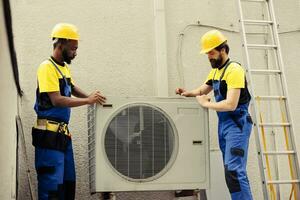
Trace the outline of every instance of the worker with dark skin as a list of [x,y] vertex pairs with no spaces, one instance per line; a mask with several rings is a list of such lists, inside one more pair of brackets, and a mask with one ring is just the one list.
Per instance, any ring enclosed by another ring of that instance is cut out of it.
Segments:
[[[58,91],[54,92],[49,92],[48,94],[50,98],[52,103],[54,106],[65,107],[75,107],[84,105],[97,103],[102,104],[105,102],[105,98],[99,91],[95,91],[89,95],[88,95],[77,86],[75,84],[72,90],[72,95],[79,98],[66,97],[61,95]],[[77,53],[76,53],[78,46],[78,41],[76,40],[67,40],[69,41],[65,44],[58,44],[56,48],[54,49],[53,54],[53,59],[60,63],[66,62],[67,64],[71,64],[71,60],[72,60],[76,57]]]
[[79,35],[77,28],[74,25],[65,23],[59,23],[53,29],[51,36],[53,44],[53,51],[52,56],[40,64],[38,68],[37,77],[38,84],[36,94],[36,102],[34,108],[37,114],[37,119],[32,131],[32,142],[35,148],[35,165],[37,173],[38,185],[38,200],[75,200],[76,177],[71,134],[68,127],[71,113],[71,107],[76,107],[86,105],[91,105],[96,103],[101,104],[105,103],[106,99],[99,91],[95,91],[88,95],[75,84],[71,76],[69,66],[77,54]]

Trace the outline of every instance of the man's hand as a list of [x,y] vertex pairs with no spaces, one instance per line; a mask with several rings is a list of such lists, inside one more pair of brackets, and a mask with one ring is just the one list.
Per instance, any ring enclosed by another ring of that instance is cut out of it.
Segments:
[[181,88],[176,88],[175,90],[175,94],[179,94],[180,96],[184,91],[185,93],[185,89]]
[[190,95],[189,91],[188,93],[184,88],[176,88],[175,93],[182,96],[186,96],[186,97]]
[[96,91],[92,93],[88,96],[88,104],[100,103],[99,104],[101,105],[105,103],[106,102],[106,98],[98,91]]
[[207,107],[207,103],[210,102],[210,97],[206,95],[202,95],[200,96],[196,96],[196,98],[200,105],[204,107]]

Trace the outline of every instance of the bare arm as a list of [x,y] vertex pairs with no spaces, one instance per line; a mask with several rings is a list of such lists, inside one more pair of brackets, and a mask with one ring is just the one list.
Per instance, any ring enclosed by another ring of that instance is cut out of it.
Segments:
[[181,96],[192,97],[204,95],[208,94],[212,90],[212,86],[205,84],[204,84],[199,87],[190,91],[186,91],[185,89],[181,88],[177,88],[175,91],[175,93],[181,95]]
[[77,86],[74,86],[72,89],[72,95],[76,97],[83,98],[87,98],[88,96],[86,93]]
[[231,89],[227,91],[227,95],[226,99],[219,102],[210,102],[210,98],[209,97],[205,95],[199,96],[196,97],[199,103],[204,107],[212,109],[218,111],[234,111],[236,108],[237,107],[240,95],[240,89]]
[[63,96],[59,93],[61,92],[49,92],[48,94],[53,105],[59,107],[76,107],[84,105],[97,103],[101,104],[105,103],[106,98],[105,97],[101,95],[99,91],[95,91],[97,92],[94,92],[90,95],[88,97],[82,98],[75,98]]

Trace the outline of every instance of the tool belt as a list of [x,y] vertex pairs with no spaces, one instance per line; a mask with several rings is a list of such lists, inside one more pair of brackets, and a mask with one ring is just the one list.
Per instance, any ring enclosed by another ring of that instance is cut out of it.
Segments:
[[50,131],[64,134],[70,137],[71,137],[71,133],[70,133],[68,128],[68,124],[67,124],[63,122],[58,122],[46,119],[37,119],[36,123],[35,124],[34,128],[42,130],[46,130]]
[[37,119],[36,123],[35,124],[32,128],[32,142],[33,146],[43,148],[47,148],[56,150],[65,151],[69,142],[70,142],[71,138],[71,133],[70,133],[68,128],[68,124],[67,124],[63,122],[57,122],[52,120],[44,119]]

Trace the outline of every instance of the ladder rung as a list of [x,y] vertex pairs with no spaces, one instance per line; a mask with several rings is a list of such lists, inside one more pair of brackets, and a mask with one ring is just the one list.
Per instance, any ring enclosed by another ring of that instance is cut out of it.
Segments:
[[275,100],[286,99],[286,97],[284,96],[255,96],[255,99],[259,100],[257,99],[262,100]]
[[288,184],[299,183],[300,182],[299,179],[294,179],[296,180],[279,180],[267,181],[267,184]]
[[277,48],[277,45],[273,45],[263,44],[247,44],[246,46],[249,48],[264,49],[269,49],[272,48],[270,49],[275,48],[273,49]]
[[259,20],[244,20],[241,22],[243,22],[248,25],[272,25],[273,23],[273,21]]
[[265,0],[241,0],[244,2],[256,2],[263,3],[267,1]]
[[297,152],[293,151],[267,151],[263,152],[263,154],[268,155],[285,155],[294,154]]
[[268,35],[268,33],[262,32],[245,32],[246,35]]
[[288,123],[260,123],[257,125],[262,126],[269,126],[276,127],[289,126],[292,124]]
[[247,70],[250,72],[260,74],[281,74],[281,71],[279,70]]

